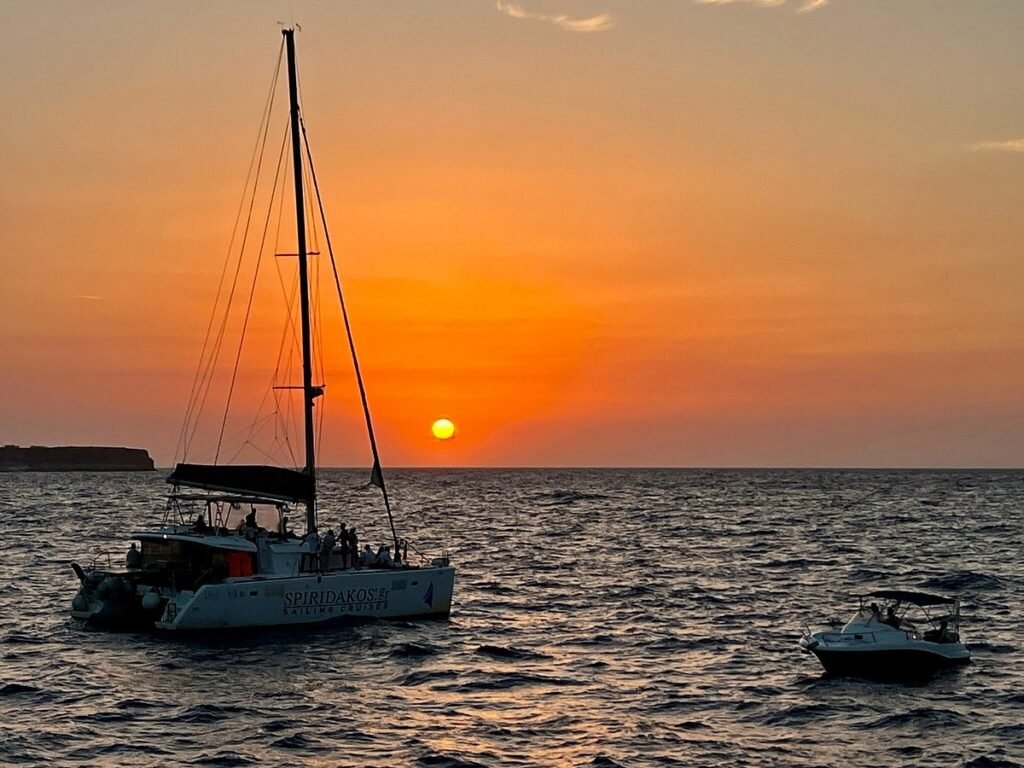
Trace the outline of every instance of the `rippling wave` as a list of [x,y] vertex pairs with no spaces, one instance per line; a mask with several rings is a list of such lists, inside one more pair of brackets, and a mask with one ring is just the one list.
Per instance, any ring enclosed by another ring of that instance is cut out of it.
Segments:
[[[159,522],[165,485],[156,474],[0,474],[0,585],[0,764],[120,766],[620,766],[1024,766],[1024,676],[1019,643],[1024,593],[1021,514],[1024,474],[1018,472],[690,471],[476,471],[398,471],[391,474],[399,529],[427,553],[448,548],[459,571],[451,621],[371,623],[301,632],[278,630],[188,638],[95,632],[68,619],[67,608],[77,583],[69,563],[120,560],[133,530]],[[960,593],[974,664],[915,686],[824,678],[816,661],[795,645],[804,625],[846,620],[853,594],[886,585]],[[388,540],[386,524],[366,493],[352,493],[364,473],[323,472],[322,514],[325,524],[354,523],[367,543]]]

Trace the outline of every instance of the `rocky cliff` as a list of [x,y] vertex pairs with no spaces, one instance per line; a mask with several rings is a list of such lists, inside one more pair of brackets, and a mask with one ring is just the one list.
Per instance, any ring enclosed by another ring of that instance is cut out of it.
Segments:
[[45,447],[39,446],[23,447],[9,445],[0,447],[0,471],[154,471],[154,463],[145,449],[113,447]]

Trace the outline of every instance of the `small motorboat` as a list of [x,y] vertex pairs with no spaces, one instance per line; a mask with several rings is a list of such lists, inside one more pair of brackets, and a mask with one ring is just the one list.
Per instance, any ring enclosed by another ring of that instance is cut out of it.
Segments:
[[857,613],[838,631],[805,632],[800,641],[802,650],[815,655],[829,675],[877,678],[921,678],[930,676],[940,669],[970,662],[971,653],[960,639],[960,608],[958,599],[918,592],[898,590],[880,590],[860,596]]

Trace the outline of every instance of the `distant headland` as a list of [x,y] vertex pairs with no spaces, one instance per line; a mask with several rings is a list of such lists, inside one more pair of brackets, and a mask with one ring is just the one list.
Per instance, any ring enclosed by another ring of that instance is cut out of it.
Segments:
[[5,445],[0,448],[0,472],[31,471],[151,471],[155,469],[154,462],[145,449],[116,447],[88,447],[70,446],[54,447]]

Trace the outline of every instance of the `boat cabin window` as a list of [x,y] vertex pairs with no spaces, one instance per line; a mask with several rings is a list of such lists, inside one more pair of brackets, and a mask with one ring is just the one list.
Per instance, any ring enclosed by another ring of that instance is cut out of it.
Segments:
[[251,576],[256,570],[255,553],[244,551],[210,547],[197,542],[168,539],[142,539],[142,570],[146,581],[155,585],[172,584],[181,589],[195,589],[205,583],[218,583],[229,577]]
[[232,509],[232,523],[239,526],[244,527],[250,520],[255,521],[256,526],[274,533],[278,530],[281,514],[278,507],[258,504],[240,504],[238,509]]
[[177,494],[171,498],[168,509],[176,524],[187,526],[196,532],[222,534],[233,532],[242,532],[247,528],[262,529],[275,534],[280,532],[283,517],[289,517],[288,531],[291,529],[291,511],[287,504],[268,500],[202,495]]

